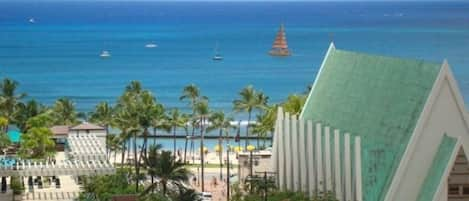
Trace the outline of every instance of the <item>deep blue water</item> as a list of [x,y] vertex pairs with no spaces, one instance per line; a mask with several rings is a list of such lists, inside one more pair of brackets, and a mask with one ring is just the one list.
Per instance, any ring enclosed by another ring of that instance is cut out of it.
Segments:
[[[395,56],[425,59],[440,62],[447,58],[457,78],[464,97],[469,100],[469,2],[331,2],[297,2],[293,3],[271,2],[216,3],[186,2],[173,3],[167,2],[20,2],[0,2],[0,77],[9,77],[21,82],[20,91],[28,93],[30,97],[49,104],[59,97],[71,97],[81,111],[90,111],[100,100],[114,101],[130,80],[139,80],[156,94],[157,99],[169,107],[183,107],[187,105],[178,100],[182,87],[190,83],[196,83],[201,89],[203,94],[209,97],[211,108],[231,111],[232,101],[242,87],[251,84],[269,95],[271,102],[279,102],[291,93],[301,93],[312,82],[332,38],[338,48]],[[285,23],[288,41],[294,55],[288,58],[273,58],[267,55],[280,22]],[[225,58],[224,62],[213,62],[214,46],[217,41]],[[109,59],[102,59],[98,56],[102,50],[109,50],[113,56]],[[160,46],[154,49],[145,49],[144,44],[154,41]],[[35,18],[36,24],[27,23],[29,18]]]

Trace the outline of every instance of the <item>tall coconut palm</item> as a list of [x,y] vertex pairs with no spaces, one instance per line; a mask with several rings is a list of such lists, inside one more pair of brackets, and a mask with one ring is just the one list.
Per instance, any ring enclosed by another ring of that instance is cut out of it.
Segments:
[[208,103],[208,100],[204,99],[196,102],[195,106],[195,110],[194,110],[199,120],[200,134],[200,147],[201,167],[201,181],[202,183],[201,190],[204,191],[204,168],[205,164],[204,157],[205,153],[204,152],[204,145],[205,125],[207,120],[210,115],[210,111]]
[[223,171],[222,164],[223,166],[222,154],[223,156],[222,148],[223,134],[228,132],[229,129],[234,128],[231,124],[231,122],[234,119],[230,117],[226,117],[224,112],[223,111],[219,111],[211,114],[209,118],[210,123],[211,123],[209,127],[207,127],[207,132],[209,132],[218,129],[219,133],[218,144],[219,152],[220,172],[220,180],[224,179],[223,178]]
[[[27,95],[24,93],[17,94],[17,89],[19,85],[20,84],[16,81],[12,80],[8,78],[5,78],[0,84],[0,115],[8,119],[9,122],[14,122],[14,117],[17,104]],[[8,127],[5,129],[8,130]]]
[[199,88],[195,85],[193,84],[192,84],[185,86],[183,89],[182,94],[179,99],[182,101],[187,99],[190,100],[190,106],[192,109],[194,114],[195,107],[194,109],[194,107],[196,103],[200,97],[200,92]]
[[[162,185],[163,195],[166,195],[167,191],[167,185],[169,181],[178,182],[183,182],[188,181],[190,175],[190,171],[185,168],[184,164],[176,160],[172,155],[171,151],[162,151],[158,158],[160,160],[151,164],[156,164],[156,167],[152,167],[155,171],[155,175],[160,178],[160,184]],[[144,195],[148,194],[157,188],[157,184],[155,183],[145,189],[142,194]]]
[[[90,121],[94,123],[96,123],[105,127],[106,131],[106,137],[108,137],[109,133],[109,127],[112,125],[113,121],[113,116],[114,114],[113,107],[106,102],[102,102],[97,105],[96,104],[95,110],[91,115]],[[108,154],[110,153],[109,149],[111,148],[107,142],[109,141],[106,141],[106,149]]]
[[162,130],[166,132],[170,132],[171,129],[168,122],[168,118],[165,112],[165,109],[163,105],[161,104],[156,104],[154,110],[155,108],[154,115],[153,113],[154,117],[152,118],[151,127],[153,128],[153,132],[154,138],[153,145],[157,145],[156,139],[157,133],[158,130]]
[[149,128],[151,127],[155,117],[158,115],[160,108],[159,106],[156,106],[156,100],[152,93],[146,90],[141,93],[140,98],[137,109],[138,109],[138,119],[140,127],[144,129],[142,134],[143,138],[142,152],[145,156],[146,154],[149,134]]
[[123,168],[126,153],[126,151],[129,155],[131,146],[130,145],[130,138],[132,137],[130,131],[131,130],[136,127],[137,123],[135,119],[131,117],[131,116],[125,109],[121,108],[119,108],[123,106],[119,106],[118,109],[115,114],[113,119],[113,123],[118,130],[120,131],[119,136],[119,140],[121,147],[122,152],[121,153],[121,164]]
[[[250,136],[249,135],[250,124],[252,112],[255,110],[261,110],[265,108],[267,104],[268,100],[268,96],[267,98],[262,92],[258,92],[254,89],[252,85],[250,85],[244,88],[239,92],[240,98],[233,101],[233,108],[235,112],[247,112],[248,114],[248,120],[246,128],[246,137]],[[245,142],[245,143],[246,148],[249,143],[248,137]]]
[[75,109],[75,103],[71,100],[67,98],[59,98],[55,103],[53,109],[54,118],[55,120],[55,124],[60,125],[72,125],[76,123],[77,121],[77,113]]
[[[200,99],[200,89],[194,84],[189,84],[183,88],[182,94],[179,99],[181,101],[185,100],[189,100],[189,106],[191,107],[192,111],[192,117],[195,117],[195,106],[196,102]],[[194,144],[194,142],[193,141],[196,129],[197,128],[195,118],[191,122],[192,127],[191,144],[191,150],[193,150]]]
[[172,129],[173,135],[173,154],[177,155],[176,154],[176,130],[181,127],[184,127],[185,121],[185,117],[184,119],[183,114],[180,113],[178,109],[172,109],[168,115],[169,119],[169,123]]

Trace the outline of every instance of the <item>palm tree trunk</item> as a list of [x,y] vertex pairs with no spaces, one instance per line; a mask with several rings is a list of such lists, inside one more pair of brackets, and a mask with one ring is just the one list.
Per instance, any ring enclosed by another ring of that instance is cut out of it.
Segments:
[[203,131],[204,126],[203,125],[204,119],[202,116],[200,127],[201,127],[200,131],[201,133],[200,148],[201,166],[201,185],[202,183],[201,190],[203,192],[205,192],[204,185],[205,184],[204,181],[204,129]]
[[126,142],[123,142],[122,145],[121,161],[121,167],[125,166],[124,165],[125,156],[127,148],[126,146]]
[[175,158],[176,156],[176,126],[174,126],[173,129],[173,154]]
[[192,132],[191,143],[190,147],[192,160],[193,165],[195,163],[194,159],[195,161],[194,156],[194,141],[195,131],[195,127],[196,126],[192,125]]
[[221,143],[222,145],[222,130],[220,127],[219,134],[219,138],[218,142],[219,150],[219,154],[220,170],[220,180],[223,180],[223,167],[222,158],[223,152],[222,147]]
[[157,131],[157,129],[155,126],[153,129],[154,133],[153,131],[154,136],[153,145],[156,146]]
[[186,164],[186,156],[187,152],[188,138],[188,132],[186,128],[185,146],[184,144],[184,164]]
[[166,181],[162,181],[163,187],[163,195],[166,196],[167,186],[167,182]]
[[108,142],[107,138],[108,140],[109,130],[109,125],[106,124],[105,126],[106,132],[105,139],[106,137],[105,143],[105,147],[107,151],[106,154],[107,152],[107,158],[110,159],[110,150]]
[[251,118],[251,111],[249,111],[248,116],[248,120],[246,128],[246,137],[245,144],[245,148],[248,146],[249,142],[249,129]]
[[137,133],[134,133],[134,161],[136,173],[136,194],[138,191],[139,177],[138,173],[139,174],[138,164],[137,159]]

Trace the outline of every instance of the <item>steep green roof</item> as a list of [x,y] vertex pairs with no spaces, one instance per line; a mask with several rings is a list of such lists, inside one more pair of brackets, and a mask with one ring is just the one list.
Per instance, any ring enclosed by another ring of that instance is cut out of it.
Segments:
[[301,114],[301,118],[324,124],[361,137],[362,141],[362,169],[364,201],[383,201],[387,191],[420,115],[441,67],[441,64],[425,62],[421,60],[412,60],[372,55],[341,50],[331,48],[324,63]]
[[438,150],[433,159],[431,167],[428,173],[420,190],[419,195],[417,201],[432,201],[434,197],[440,183],[445,170],[446,169],[451,158],[451,156],[455,148],[457,139],[449,137],[446,135],[444,135],[440,144]]

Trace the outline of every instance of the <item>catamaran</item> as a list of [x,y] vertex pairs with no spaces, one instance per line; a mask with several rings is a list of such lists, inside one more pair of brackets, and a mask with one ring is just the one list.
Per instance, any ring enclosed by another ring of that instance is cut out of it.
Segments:
[[285,31],[284,26],[285,25],[281,24],[278,32],[273,43],[272,49],[268,53],[272,56],[290,56],[291,54],[291,53],[288,48]]
[[218,41],[216,44],[215,50],[215,54],[213,58],[211,58],[215,61],[218,61],[223,60],[223,56],[219,53],[218,46]]

